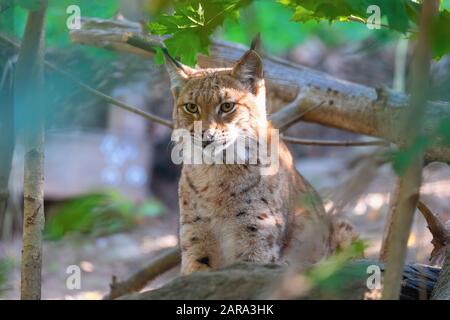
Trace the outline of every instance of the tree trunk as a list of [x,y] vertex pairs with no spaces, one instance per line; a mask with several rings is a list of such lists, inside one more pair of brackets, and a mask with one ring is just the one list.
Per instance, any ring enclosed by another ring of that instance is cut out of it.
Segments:
[[3,75],[0,75],[0,133],[1,131],[0,140],[0,238],[6,237],[9,232],[10,225],[7,221],[6,211],[9,197],[9,179],[11,170],[14,147],[14,114],[13,93],[14,95],[13,76],[14,70],[12,65],[5,64]]
[[[403,269],[407,252],[407,243],[419,197],[422,176],[423,158],[423,153],[419,152],[410,156],[410,161],[405,170],[398,178],[396,189],[391,200],[389,216],[384,242],[384,248],[386,260],[386,270],[383,294],[383,299],[398,299],[400,293]],[[422,134],[422,128],[425,112],[427,98],[431,56],[430,53],[429,32],[433,18],[438,9],[439,1],[431,0],[425,0],[422,7],[418,43],[413,62],[412,79],[412,95],[407,117],[401,120],[403,138],[406,142],[406,147],[411,148],[417,143]]]
[[29,12],[22,46],[19,55],[17,67],[17,102],[18,106],[26,116],[21,119],[24,129],[25,157],[24,166],[24,206],[23,239],[21,278],[21,298],[25,300],[38,300],[41,296],[42,239],[42,232],[44,224],[44,201],[43,197],[44,167],[44,123],[45,115],[43,87],[43,71],[46,4],[44,0],[38,10]]

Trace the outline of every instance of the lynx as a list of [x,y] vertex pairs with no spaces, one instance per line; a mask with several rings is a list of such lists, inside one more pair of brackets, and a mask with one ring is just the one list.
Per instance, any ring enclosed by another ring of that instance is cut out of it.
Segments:
[[[335,219],[326,213],[320,197],[311,185],[297,172],[291,153],[282,141],[275,141],[279,144],[276,156],[278,165],[272,174],[262,174],[262,162],[250,163],[217,163],[183,164],[179,185],[180,225],[180,245],[182,253],[181,273],[188,274],[196,271],[219,268],[241,261],[260,263],[293,263],[307,267],[326,257],[342,244],[356,236],[350,224]],[[166,55],[166,64],[170,79],[174,101],[173,118],[175,131],[181,129],[189,131],[193,140],[201,140],[200,148],[214,147],[225,154],[240,136],[256,142],[262,135],[269,144],[275,132],[267,118],[265,100],[266,96],[262,59],[255,50],[250,49],[230,68],[192,69]],[[202,128],[200,136],[195,133],[195,124],[200,124]]]

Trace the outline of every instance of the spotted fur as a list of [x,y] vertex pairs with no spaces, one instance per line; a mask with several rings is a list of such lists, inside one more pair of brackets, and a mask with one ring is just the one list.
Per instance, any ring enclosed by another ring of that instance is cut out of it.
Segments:
[[[184,164],[179,184],[180,222],[180,239],[182,251],[182,274],[188,274],[195,271],[221,267],[240,261],[263,263],[287,261],[307,266],[327,256],[338,246],[337,239],[348,238],[342,232],[344,226],[339,227],[339,235],[335,237],[333,219],[326,214],[320,198],[310,184],[296,171],[292,156],[281,140],[279,146],[279,170],[271,175],[261,175],[260,164],[247,165],[231,164],[224,165],[216,164]],[[230,139],[233,132],[253,138],[261,134],[263,126],[269,134],[272,129],[266,115],[265,90],[262,61],[255,51],[249,49],[233,68],[197,70],[175,64],[171,60],[166,61],[171,80],[174,103],[173,117],[176,129],[181,128],[193,131],[195,121],[201,121],[203,128],[214,133],[216,139]],[[217,107],[226,102],[237,104],[235,110],[229,114],[217,114]],[[188,103],[198,105],[199,112],[194,114],[185,111],[185,107]]]

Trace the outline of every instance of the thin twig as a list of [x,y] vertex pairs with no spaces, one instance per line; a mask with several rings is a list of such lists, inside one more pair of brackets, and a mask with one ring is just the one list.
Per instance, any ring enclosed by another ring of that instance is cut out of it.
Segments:
[[173,123],[169,120],[164,119],[160,117],[137,108],[113,98],[87,85],[65,71],[59,69],[55,66],[49,63],[44,64],[54,71],[64,76],[72,81],[85,90],[89,92],[103,100],[109,103],[117,106],[123,109],[150,120],[166,126],[172,128],[173,128]]
[[[360,17],[354,16],[350,16],[346,19],[349,20],[349,21],[361,23],[367,25],[368,23],[368,21],[367,20]],[[399,31],[392,28],[388,25],[382,23],[378,26],[391,30],[396,31]],[[407,28],[406,32],[411,33],[416,33],[419,31]]]
[[[59,73],[73,82],[85,90],[91,93],[101,99],[113,105],[115,105],[121,108],[150,120],[166,126],[172,128],[173,128],[173,123],[169,120],[165,119],[132,106],[111,97],[89,86],[78,79],[69,73],[59,68],[48,61],[44,61],[44,65],[55,72]],[[20,44],[10,39],[6,36],[0,33],[0,39],[16,48],[16,49],[20,49]]]
[[448,243],[450,243],[450,231],[446,227],[444,223],[435,215],[432,212],[423,202],[419,200],[417,207],[422,214],[426,221],[429,229],[433,237],[432,241],[433,247],[429,260],[433,263],[437,262],[442,258],[445,253],[445,248]]
[[386,146],[389,144],[383,140],[363,141],[346,141],[328,140],[324,140],[304,139],[287,136],[282,134],[281,137],[284,141],[288,143],[305,145],[316,146],[336,146],[340,147],[363,146]]

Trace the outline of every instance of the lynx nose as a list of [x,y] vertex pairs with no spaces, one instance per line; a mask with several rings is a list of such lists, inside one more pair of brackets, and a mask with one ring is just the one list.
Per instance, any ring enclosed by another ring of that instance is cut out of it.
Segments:
[[203,140],[202,142],[203,148],[207,146],[213,142],[216,136],[216,132],[212,130],[208,129],[203,131]]

